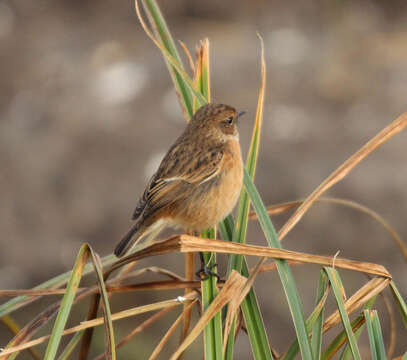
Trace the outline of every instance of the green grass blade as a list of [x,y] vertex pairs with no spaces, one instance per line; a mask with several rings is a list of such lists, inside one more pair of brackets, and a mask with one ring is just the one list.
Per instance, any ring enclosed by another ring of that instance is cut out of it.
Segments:
[[89,246],[98,281],[99,290],[101,294],[103,307],[104,311],[104,318],[106,338],[106,359],[116,360],[116,350],[114,333],[110,307],[108,295],[105,284],[103,274],[102,266],[100,258],[97,254],[93,252],[92,248]]
[[[204,329],[204,345],[205,359],[222,359],[222,337],[222,314],[220,310],[208,323]],[[201,56],[197,65],[201,68],[197,70],[199,75],[197,79],[199,86],[199,90],[205,99],[206,102],[210,102],[210,87],[209,51],[209,43],[207,40],[201,43]],[[208,279],[201,282],[202,292],[202,307],[204,312],[206,310],[215,298],[218,293],[217,284],[217,277],[210,275]],[[204,253],[203,255],[205,263],[210,267],[216,264],[216,253]],[[212,228],[203,232],[201,236],[211,239],[216,239],[216,231]],[[217,269],[212,268],[212,272]]]
[[114,334],[106,288],[103,279],[101,259],[95,254],[90,246],[86,243],[82,245],[77,257],[70,280],[67,285],[66,292],[62,300],[48,344],[44,358],[46,360],[51,360],[55,358],[61,338],[64,329],[81,279],[83,275],[83,271],[88,260],[91,256],[98,280],[99,289],[103,300],[105,321],[107,341],[106,342],[107,346],[106,355],[108,359],[116,360],[115,349]]
[[[222,325],[221,310],[209,321],[204,330],[204,347],[205,359],[222,359]],[[207,280],[201,282],[202,292],[202,306],[203,312],[207,309],[217,295],[218,291],[216,285],[217,280],[215,276],[210,276]],[[215,264],[216,258],[214,253],[203,253],[205,263],[211,265]],[[215,233],[212,228],[203,232],[202,236],[208,238],[215,239]]]
[[[135,4],[138,17],[141,24],[143,28],[146,33],[154,43],[161,51],[166,61],[170,63],[176,70],[185,85],[190,91],[191,95],[195,96],[196,100],[199,105],[203,105],[207,102],[205,98],[202,93],[198,91],[194,88],[194,84],[191,78],[185,71],[180,63],[169,51],[161,41],[156,38],[154,34],[152,34],[141,16],[140,10],[138,6],[138,1],[136,0]],[[184,94],[178,94],[185,99]],[[169,37],[171,35],[168,33]]]
[[348,315],[346,311],[343,299],[342,300],[341,289],[343,286],[340,277],[336,269],[330,268],[325,266],[324,268],[327,274],[333,290],[336,300],[341,318],[343,325],[345,329],[348,340],[354,359],[358,360],[361,359],[359,351],[357,344]]
[[364,314],[366,325],[368,332],[369,341],[371,352],[371,359],[374,360],[378,360],[378,352],[376,346],[375,334],[374,333],[371,315],[371,311],[365,309]]
[[[334,356],[345,342],[346,342],[347,338],[346,331],[344,330],[340,332],[327,348],[322,355],[321,359],[325,360],[330,359]],[[356,329],[355,335],[360,329],[362,332],[365,322],[363,314],[361,314],[354,319],[351,323],[352,328],[355,332]],[[374,296],[365,303],[362,309],[371,309],[374,304],[376,300],[377,296]],[[345,350],[351,353],[350,348],[348,343]]]
[[[307,319],[306,324],[307,332],[310,333],[315,329],[314,334],[316,336],[315,345],[314,359],[319,359],[320,355],[320,342],[322,342],[322,333],[323,313],[325,304],[328,294],[327,288],[329,283],[326,274],[322,269],[318,285],[316,306],[313,311]],[[284,356],[283,355],[282,360],[291,360],[295,359],[299,351],[299,346],[298,339],[295,339]],[[319,330],[319,326],[321,327]],[[318,357],[316,357],[318,353]]]
[[[11,299],[5,303],[0,305],[0,318],[17,310],[23,306],[28,304],[34,301],[40,297],[34,298],[30,296],[23,296],[18,296]],[[60,287],[66,284],[69,280],[73,271],[69,271],[53,278],[33,288],[37,290],[44,289],[55,289]],[[109,265],[118,260],[114,255],[108,255],[102,259],[103,266]],[[87,264],[83,271],[83,276],[84,276],[94,271],[92,264]]]
[[84,330],[82,330],[78,332],[74,334],[74,335],[68,344],[64,349],[58,358],[58,360],[68,360],[69,358],[72,354],[76,347],[79,343],[81,339],[83,334],[84,334]]
[[[261,84],[258,98],[258,102],[254,126],[252,133],[251,141],[247,157],[246,164],[247,171],[253,181],[254,180],[260,144],[261,127],[262,125],[264,101],[266,81],[266,67],[264,57],[264,46],[262,38],[260,36],[261,44]],[[233,234],[233,242],[242,243],[246,243],[246,236],[248,220],[248,216],[250,207],[250,199],[245,189],[243,189],[240,197],[236,223],[236,229]],[[229,273],[233,270],[240,272],[242,264],[243,256],[233,254],[230,256],[229,269]]]
[[65,294],[61,303],[61,306],[56,319],[46,351],[44,358],[44,360],[50,360],[54,359],[61,339],[62,333],[66,324],[72,305],[74,298],[80,282],[85,265],[90,255],[89,249],[87,244],[83,244],[80,249],[73,269],[72,274],[67,286]]
[[[241,306],[253,354],[254,358],[257,359],[271,360],[273,358],[260,309],[254,289],[252,288],[242,302]],[[230,214],[220,225],[220,229],[222,234],[223,239],[231,241],[234,228],[235,230],[234,220]],[[247,277],[249,277],[249,270],[245,259],[243,258],[242,274]],[[225,360],[233,358],[233,350],[227,347],[225,355]],[[232,343],[228,340],[228,347],[232,347]]]
[[[323,327],[324,311],[323,307],[315,322],[312,327],[312,333],[311,344],[314,356],[314,359],[319,360],[321,357],[322,333]],[[325,272],[321,270],[320,276],[318,284],[316,299],[316,306],[320,302],[323,297],[328,286],[328,279]]]
[[[6,328],[15,336],[22,330],[21,328],[14,318],[10,315],[5,315],[1,320],[1,321]],[[30,349],[27,349],[33,359],[37,359],[38,360],[42,359],[42,356],[37,350],[33,348],[28,348]],[[11,354],[10,357],[11,360],[15,358],[18,354]],[[11,344],[6,347],[6,348],[12,346]],[[0,352],[0,357],[1,355],[1,350]]]
[[[258,104],[256,114],[255,123],[253,128],[251,142],[246,162],[246,167],[252,179],[254,179],[260,143],[260,138],[263,115],[263,108],[265,92],[266,76],[266,69],[264,57],[264,45],[261,37],[261,85],[258,100]],[[245,243],[247,230],[249,210],[250,210],[250,200],[247,192],[243,189],[240,197],[237,216],[236,227],[231,241],[239,243]],[[241,273],[242,264],[244,257],[241,255],[230,254],[229,259],[229,265],[228,272],[235,270]],[[234,331],[231,331],[229,335],[226,356],[227,360],[233,358]],[[256,342],[255,347],[259,346],[258,342],[262,339],[250,339]],[[263,345],[270,352],[268,343]],[[232,327],[234,329],[234,321]]]
[[407,306],[403,298],[395,284],[393,280],[390,283],[390,287],[397,305],[400,311],[401,315],[404,325],[407,330]]
[[[256,360],[260,359],[265,360],[273,359],[263,320],[257,298],[252,287],[241,305],[241,307],[248,333],[253,355]],[[243,259],[242,268],[242,274],[247,277],[249,277],[249,270],[245,259]]]
[[[200,42],[199,48],[197,50],[197,57],[195,69],[194,78],[195,89],[202,94],[205,99],[210,102],[211,98],[210,91],[210,71],[209,44],[209,40],[206,38]],[[194,102],[194,113],[197,109],[198,103]]]
[[402,360],[407,360],[407,350],[406,353],[403,355]]
[[234,319],[231,326],[229,335],[226,346],[224,358],[223,360],[233,360],[234,356],[234,340],[236,328],[236,319]]
[[[188,118],[193,115],[193,97],[194,95],[199,106],[208,103],[210,91],[209,86],[210,82],[209,77],[209,64],[206,60],[202,65],[201,77],[205,76],[206,78],[197,79],[201,85],[201,92],[195,89],[193,81],[184,70],[182,64],[171,35],[157,4],[154,0],[144,0],[143,4],[157,37],[151,36],[140,15],[137,0],[136,3],[136,9],[144,29],[149,36],[160,49],[169,67],[172,78],[181,100]],[[222,330],[221,313],[218,313],[207,325],[204,330],[204,345],[206,358],[222,358]],[[203,309],[207,308],[217,294],[216,281],[215,277],[210,276],[208,280],[202,282]],[[215,263],[215,257],[205,253],[204,256],[205,263],[210,266]],[[201,235],[208,238],[215,238],[214,230],[208,230]],[[202,89],[206,85],[208,89]],[[206,98],[203,94],[206,94]]]
[[[347,334],[345,330],[342,330],[328,346],[322,354],[321,357],[322,360],[328,360],[332,358],[340,349],[347,341]],[[351,323],[352,329],[359,328],[363,326],[364,322],[364,316],[362,315],[358,315]]]
[[[347,343],[341,355],[340,360],[348,360],[352,359],[352,355],[349,343]],[[375,302],[377,296],[373,296],[364,306],[363,309],[365,310],[367,309],[371,309]],[[356,340],[359,340],[361,334],[364,328],[364,323],[355,331],[354,332]],[[353,328],[354,328],[353,323],[351,323],[352,327]]]
[[[347,344],[344,349],[340,357],[340,360],[349,360],[353,358],[350,346]],[[356,340],[358,341],[360,337],[364,327],[363,325],[359,327],[354,333]]]
[[386,359],[386,354],[383,336],[377,311],[373,311],[373,328],[377,354],[379,359]]
[[227,241],[232,241],[234,228],[234,222],[233,218],[231,214],[229,214],[224,220],[219,223],[219,228],[222,238]]
[[[304,316],[301,303],[294,279],[289,266],[286,261],[277,259],[275,261],[280,278],[286,295],[293,320],[300,348],[301,354],[303,359],[313,359],[312,351],[310,342],[306,328]],[[257,215],[260,224],[270,247],[282,248],[276,232],[268,214],[265,206],[246,169],[244,171],[244,184]]]
[[[181,58],[178,52],[174,41],[158,5],[155,0],[143,0],[143,4],[149,19],[151,25],[157,37],[167,50],[178,63],[182,69],[184,69]],[[168,61],[167,57],[164,57],[180,101],[184,112],[185,112],[189,120],[193,114],[193,98],[188,86],[174,66]]]

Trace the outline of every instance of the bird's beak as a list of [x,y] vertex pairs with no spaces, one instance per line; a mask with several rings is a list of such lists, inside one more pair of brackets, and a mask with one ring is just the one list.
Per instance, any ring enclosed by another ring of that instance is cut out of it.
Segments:
[[239,111],[237,115],[238,118],[245,114],[247,112],[245,111]]

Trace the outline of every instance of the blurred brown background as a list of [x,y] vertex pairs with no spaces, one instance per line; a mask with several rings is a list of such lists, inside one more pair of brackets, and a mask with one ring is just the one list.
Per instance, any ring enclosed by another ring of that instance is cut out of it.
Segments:
[[[71,268],[81,243],[88,241],[100,255],[109,254],[130,223],[130,215],[147,180],[171,143],[184,127],[184,121],[163,58],[139,27],[132,1],[0,0],[0,288],[29,288]],[[305,197],[332,171],[370,138],[407,109],[407,3],[403,1],[294,1],[171,1],[159,2],[175,38],[182,39],[191,50],[200,38],[209,37],[211,42],[212,92],[215,101],[231,104],[248,112],[240,127],[243,152],[247,150],[256,107],[260,73],[258,30],[265,39],[268,79],[261,152],[258,164],[256,183],[266,203],[271,204]],[[284,246],[294,250],[333,255],[340,249],[340,256],[383,264],[393,275],[401,290],[407,294],[406,263],[388,235],[376,222],[353,210],[326,204],[317,204],[286,239]],[[388,219],[403,238],[407,237],[407,197],[406,134],[401,134],[374,153],[331,191],[330,195],[352,199],[367,205]],[[294,332],[277,275],[264,274],[259,277],[256,287],[271,340],[281,352],[289,345]],[[307,313],[312,309],[319,267],[304,266],[294,270]],[[157,340],[153,333],[162,334],[170,323],[164,321],[133,341],[143,341],[146,356]],[[181,255],[161,256],[139,265],[159,264],[175,271],[182,271]],[[363,276],[342,272],[349,295],[366,281]],[[251,352],[245,336],[239,336],[237,359],[251,359]],[[152,294],[139,293],[127,296],[128,306],[152,300]],[[251,225],[249,236],[252,243],[266,244],[256,225]],[[0,348],[11,337],[1,327]],[[23,312],[16,317],[24,324],[31,315]],[[382,325],[387,334],[386,314],[381,308]],[[134,358],[124,349],[119,358]],[[124,305],[118,295],[116,311]],[[285,217],[273,220],[279,228]],[[160,299],[175,294],[162,293]],[[400,342],[397,350],[406,349]]]

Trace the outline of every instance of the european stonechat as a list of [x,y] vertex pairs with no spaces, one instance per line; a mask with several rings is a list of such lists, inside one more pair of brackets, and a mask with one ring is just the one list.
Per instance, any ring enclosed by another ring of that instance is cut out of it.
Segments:
[[231,106],[211,103],[203,106],[196,112],[182,134],[171,147],[162,161],[158,169],[149,182],[133,213],[134,225],[122,239],[116,247],[114,252],[117,257],[121,257],[144,236],[165,224],[180,226],[190,232],[197,232],[215,225],[231,212],[235,205],[241,192],[243,176],[243,167],[237,126],[238,118],[245,112],[238,112]]

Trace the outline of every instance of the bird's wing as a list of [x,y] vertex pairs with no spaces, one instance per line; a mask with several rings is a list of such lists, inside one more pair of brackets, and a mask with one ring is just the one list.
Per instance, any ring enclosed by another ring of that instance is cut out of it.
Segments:
[[183,190],[185,185],[190,184],[200,185],[218,175],[222,167],[222,162],[224,158],[224,151],[219,147],[206,152],[194,151],[197,155],[193,157],[189,154],[174,146],[169,152],[163,160],[157,172],[151,179],[137,205],[133,215],[133,219],[138,218],[148,204],[155,209],[160,208],[177,199],[178,197],[183,195]]

